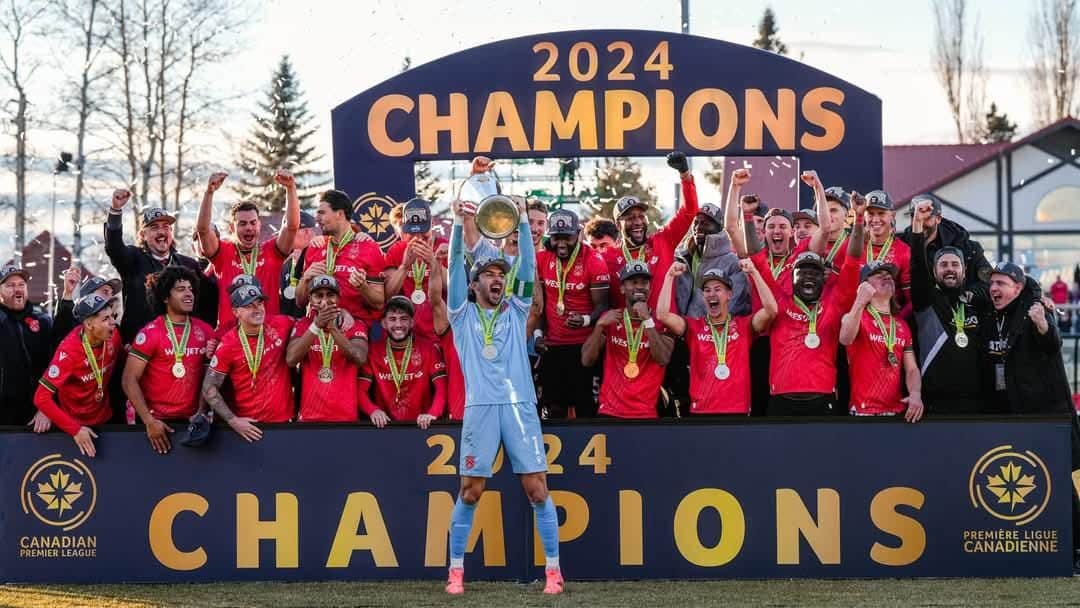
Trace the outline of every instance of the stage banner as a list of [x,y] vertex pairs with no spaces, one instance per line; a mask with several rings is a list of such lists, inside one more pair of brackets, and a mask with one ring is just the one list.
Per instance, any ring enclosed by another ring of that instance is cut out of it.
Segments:
[[[1071,572],[1069,423],[1065,421],[928,421],[915,425],[877,420],[797,423],[568,424],[545,427],[552,496],[560,511],[561,561],[568,579],[1068,576]],[[458,485],[458,428],[268,427],[262,440],[250,445],[227,429],[218,429],[210,445],[155,454],[141,432],[104,429],[97,458],[84,458],[67,435],[0,431],[0,582],[59,582],[432,579],[434,584],[445,576],[449,520]],[[495,474],[478,506],[466,567],[468,579],[528,580],[542,577],[543,557],[521,486],[500,454]]]
[[[335,186],[354,197],[358,224],[380,243],[394,238],[387,219],[391,205],[410,199],[416,191],[414,164],[418,161],[468,159],[481,153],[498,159],[633,156],[661,156],[678,149],[692,156],[763,157],[769,162],[796,155],[803,169],[816,169],[825,183],[865,192],[882,187],[881,99],[834,76],[778,54],[718,40],[663,31],[627,30],[583,30],[540,34],[499,41],[468,49],[411,69],[352,97],[331,111]],[[793,178],[788,186],[802,193],[802,207],[812,205],[812,192]],[[773,173],[768,162],[759,165],[759,182]]]

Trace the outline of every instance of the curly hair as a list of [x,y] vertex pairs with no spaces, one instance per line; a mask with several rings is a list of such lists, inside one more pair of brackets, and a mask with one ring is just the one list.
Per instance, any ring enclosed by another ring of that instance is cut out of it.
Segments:
[[172,289],[178,281],[188,281],[197,300],[198,296],[199,277],[193,270],[179,265],[169,265],[159,272],[147,275],[146,280],[147,303],[157,316],[166,313],[166,304]]

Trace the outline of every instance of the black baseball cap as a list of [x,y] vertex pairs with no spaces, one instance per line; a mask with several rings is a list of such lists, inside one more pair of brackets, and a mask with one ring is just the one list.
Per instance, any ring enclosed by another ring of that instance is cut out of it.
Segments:
[[395,295],[388,299],[384,306],[383,315],[387,314],[392,309],[399,310],[405,312],[411,317],[415,315],[415,308],[413,302],[407,297],[403,295]]
[[74,305],[73,315],[77,322],[81,322],[93,316],[111,304],[116,299],[112,298],[106,298],[97,294],[90,294],[79,299]]
[[623,196],[616,202],[614,210],[614,219],[618,220],[620,218],[631,209],[636,207],[646,211],[649,209],[649,205],[634,196]]
[[817,253],[810,251],[806,251],[799,254],[795,259],[792,267],[796,269],[805,266],[814,266],[824,271],[825,267],[826,267],[824,259]]
[[504,274],[511,270],[511,265],[506,259],[499,257],[484,257],[476,260],[472,267],[469,280],[474,281],[478,280],[480,274],[489,267],[493,266],[497,266],[503,270]]
[[142,212],[143,226],[148,226],[152,223],[158,221],[164,221],[170,224],[174,224],[176,222],[176,218],[167,212],[164,208],[158,207],[148,207]]
[[548,218],[548,235],[573,235],[578,234],[580,227],[580,222],[576,214],[569,210],[565,209],[558,209],[550,214]]
[[254,286],[261,289],[261,284],[255,276],[243,274],[235,277],[227,287],[227,291],[230,295],[240,287],[249,286]]
[[79,287],[78,292],[79,296],[84,296],[92,294],[103,286],[107,285],[111,287],[114,295],[118,293],[121,289],[121,281],[117,279],[108,280],[101,277],[96,276],[85,279]]
[[933,263],[936,264],[940,258],[946,255],[952,255],[957,256],[960,260],[962,265],[966,265],[963,251],[957,247],[953,246],[943,246],[934,253],[933,258]]
[[1015,282],[1019,284],[1024,284],[1026,281],[1026,275],[1022,268],[1016,264],[1011,262],[1004,261],[997,264],[990,273],[991,277],[996,274],[1002,274],[1008,276]]
[[418,198],[413,198],[405,203],[403,207],[402,224],[402,232],[406,234],[425,234],[431,231],[431,218],[430,203],[424,199]]
[[711,203],[707,203],[700,206],[698,210],[697,215],[705,216],[721,226],[724,224],[723,211],[719,205]]
[[786,210],[779,208],[773,208],[768,210],[764,217],[765,217],[766,222],[773,217],[782,217],[786,219],[790,225],[794,224],[792,215]]
[[320,275],[313,278],[311,284],[309,291],[312,293],[321,289],[328,289],[340,295],[340,288],[338,283],[334,277],[327,275]]
[[826,200],[833,200],[839,203],[846,208],[850,208],[851,204],[850,198],[850,194],[841,187],[834,186],[828,188],[825,190]]
[[230,303],[233,308],[240,308],[248,306],[257,301],[267,299],[260,286],[256,285],[245,285],[231,291],[230,298]]
[[874,190],[866,195],[867,205],[868,209],[874,208],[892,211],[893,209],[893,202],[890,196],[884,190]]
[[24,280],[29,281],[29,276],[27,272],[19,266],[11,263],[0,268],[0,284],[3,284],[8,279],[13,276],[21,276]]
[[910,216],[914,214],[915,210],[921,203],[928,202],[931,204],[931,216],[940,216],[943,212],[942,201],[936,196],[929,193],[923,193],[912,198],[910,208],[907,214]]
[[719,281],[724,284],[731,290],[733,286],[732,278],[725,272],[718,268],[709,268],[703,272],[699,282],[699,288],[704,288],[706,282],[714,280]]
[[311,229],[316,227],[316,221],[314,216],[310,213],[306,211],[300,211],[300,229]]
[[887,272],[896,280],[899,273],[898,267],[894,264],[888,262],[872,261],[863,266],[860,271],[860,283],[865,281],[871,276],[883,272]]
[[791,217],[792,217],[793,222],[802,219],[809,220],[815,225],[820,225],[816,212],[812,209],[801,209],[794,212]]
[[624,281],[637,276],[644,276],[651,279],[652,275],[650,270],[647,264],[641,261],[636,260],[628,263],[619,271],[619,280]]

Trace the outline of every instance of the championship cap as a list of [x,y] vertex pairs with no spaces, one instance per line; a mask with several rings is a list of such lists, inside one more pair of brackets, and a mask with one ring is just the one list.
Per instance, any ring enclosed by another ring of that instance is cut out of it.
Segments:
[[867,206],[868,210],[873,208],[893,211],[893,202],[890,196],[884,190],[874,190],[866,195]]
[[832,200],[837,202],[847,209],[851,207],[850,194],[841,187],[833,186],[825,190],[826,200]]
[[478,280],[479,276],[483,271],[492,266],[497,266],[503,270],[504,274],[510,272],[511,268],[510,264],[506,259],[499,257],[483,257],[476,260],[473,265],[470,275],[470,281],[474,281]]
[[1016,264],[1011,262],[1004,261],[998,263],[992,270],[991,275],[1000,274],[1008,276],[1015,282],[1019,284],[1024,284],[1026,280],[1025,273],[1021,267]]
[[241,274],[235,277],[227,288],[227,292],[231,295],[236,290],[241,287],[248,286],[253,286],[258,287],[261,291],[261,283],[252,275]]
[[256,285],[245,285],[237,288],[231,291],[230,298],[232,308],[240,308],[248,306],[257,301],[267,299],[260,286]]
[[916,208],[921,204],[927,202],[931,203],[931,216],[941,216],[943,212],[942,203],[938,197],[929,193],[925,193],[917,195],[911,199],[911,205],[908,214],[909,216],[913,215]]
[[174,224],[177,220],[164,209],[160,207],[147,207],[142,214],[143,226],[148,226],[152,223],[158,221],[164,221],[170,224]]
[[21,276],[24,280],[29,281],[29,276],[25,270],[14,264],[9,264],[0,268],[0,284],[2,284],[11,277],[16,275]]
[[402,232],[406,234],[425,234],[431,231],[431,218],[430,203],[424,199],[418,198],[413,198],[404,204],[402,220]]
[[340,294],[340,288],[338,283],[334,277],[327,275],[320,275],[313,278],[310,288],[310,292],[314,292],[321,289],[327,289],[332,291],[337,294]]
[[628,280],[630,278],[638,276],[644,276],[651,279],[652,274],[647,264],[637,259],[626,264],[619,272],[619,278],[620,282]]
[[718,268],[709,268],[703,272],[699,282],[699,288],[703,288],[708,281],[714,280],[719,281],[731,289],[733,288],[733,283],[731,277],[724,271]]
[[786,210],[779,208],[772,208],[765,214],[765,218],[766,222],[773,217],[782,217],[786,219],[788,223],[793,225],[793,218],[791,214]]
[[696,215],[702,215],[710,219],[721,226],[724,224],[723,212],[720,206],[712,203],[707,203],[700,206]]
[[799,209],[792,214],[792,219],[795,221],[802,219],[811,221],[814,225],[820,225],[816,212],[812,209]]
[[113,302],[114,298],[106,298],[97,294],[90,294],[79,299],[74,305],[73,315],[77,322],[81,322],[93,316],[108,306]]
[[314,216],[310,213],[306,211],[300,211],[300,229],[312,229],[316,227],[316,221]]
[[899,271],[898,267],[894,264],[877,260],[866,263],[860,270],[860,283],[865,281],[871,276],[883,272],[888,272],[895,281],[898,277]]
[[121,289],[121,281],[117,279],[108,280],[101,277],[96,276],[85,279],[79,287],[78,290],[79,297],[87,296],[95,292],[103,286],[107,285],[112,288],[113,295],[117,294]]
[[636,207],[646,211],[649,209],[649,205],[634,196],[623,196],[615,203],[614,219],[618,220],[620,218],[631,209]]
[[817,253],[810,251],[806,251],[799,254],[795,259],[793,263],[793,268],[796,269],[805,266],[812,266],[818,268],[823,271],[826,267],[824,259]]
[[580,223],[576,214],[569,210],[565,209],[558,209],[550,214],[548,218],[548,235],[552,236],[557,235],[573,235],[578,234],[580,227]]

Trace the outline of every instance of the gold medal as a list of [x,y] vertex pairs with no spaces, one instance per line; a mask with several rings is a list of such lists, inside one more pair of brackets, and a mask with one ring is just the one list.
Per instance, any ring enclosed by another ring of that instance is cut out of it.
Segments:
[[557,315],[561,316],[564,315],[565,311],[565,306],[563,302],[559,301],[556,305],[556,311]]
[[638,377],[640,373],[640,369],[637,363],[629,362],[624,366],[623,371],[625,376],[630,379],[634,379]]
[[172,366],[172,374],[175,378],[180,379],[186,375],[186,371],[185,367],[182,362],[178,361]]
[[324,367],[320,369],[317,375],[319,380],[324,383],[329,383],[333,380],[334,376],[332,370]]

